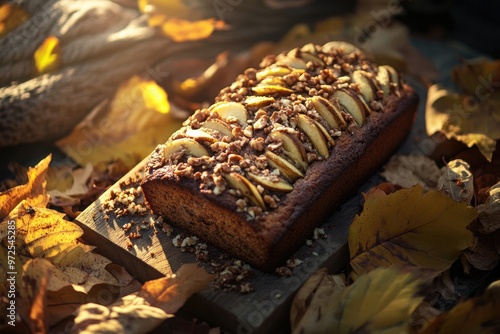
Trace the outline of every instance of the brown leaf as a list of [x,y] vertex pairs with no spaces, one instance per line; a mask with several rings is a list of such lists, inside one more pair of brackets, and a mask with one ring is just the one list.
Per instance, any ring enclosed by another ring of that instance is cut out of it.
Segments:
[[497,333],[500,331],[500,318],[499,314],[500,306],[500,286],[493,285],[478,297],[459,303],[449,311],[441,314],[437,317],[424,329],[423,334],[454,333],[461,334],[459,333],[467,334],[478,333],[476,334]]
[[72,329],[73,333],[113,332],[128,333],[146,333],[153,329],[164,320],[172,316],[185,302],[191,295],[207,287],[212,278],[206,271],[195,264],[185,264],[177,271],[176,275],[146,282],[139,292],[124,297],[107,307],[101,305],[90,303],[80,306]]
[[196,263],[182,265],[176,273],[174,277],[168,277],[146,282],[137,296],[144,299],[151,305],[157,307],[170,314],[176,312],[185,302],[191,295],[208,287],[209,282],[213,279],[213,275],[208,274],[205,270],[200,268]]
[[84,168],[71,168],[67,166],[58,169],[50,168],[47,177],[47,192],[50,196],[50,204],[61,207],[68,206],[72,206],[80,203],[80,199],[88,194],[91,190],[90,179],[94,171],[93,167],[89,162]]
[[10,189],[4,192],[0,193],[0,220],[4,219],[21,201],[25,199],[33,206],[45,207],[48,201],[48,198],[45,192],[46,183],[45,178],[49,164],[51,160],[51,154],[41,161],[33,168],[29,168],[28,173],[28,184],[18,186]]
[[480,232],[487,234],[497,230],[500,228],[500,181],[490,188],[488,192],[489,196],[484,204],[477,205],[477,207],[479,214],[479,228]]
[[20,287],[21,298],[19,298],[20,304],[20,312],[22,317],[33,333],[46,333],[49,325],[46,296],[48,283],[53,271],[53,265],[45,259],[30,259],[23,265],[22,282],[22,287]]
[[500,254],[496,249],[495,240],[492,234],[487,234],[487,235],[478,233],[476,236],[476,239],[474,245],[464,251],[463,255],[470,265],[480,270],[491,270],[496,267],[499,262]]
[[290,313],[290,318],[292,331],[302,328],[306,328],[313,325],[318,317],[328,317],[328,314],[325,314],[323,309],[324,305],[339,295],[346,287],[346,279],[344,275],[339,275],[331,276],[327,274],[326,267],[314,273],[302,286],[297,292],[293,300]]
[[381,174],[385,179],[404,188],[409,188],[416,184],[420,185],[425,189],[434,189],[436,186],[441,173],[435,162],[429,158],[423,155],[411,155],[407,156],[395,155],[391,159],[384,167],[384,170]]

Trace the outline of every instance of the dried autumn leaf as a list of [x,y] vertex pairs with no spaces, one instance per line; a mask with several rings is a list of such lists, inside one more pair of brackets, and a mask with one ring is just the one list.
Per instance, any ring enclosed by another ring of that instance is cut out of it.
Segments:
[[56,169],[49,169],[47,177],[47,192],[50,196],[50,204],[57,206],[70,206],[78,204],[81,198],[87,194],[90,190],[90,186],[89,181],[94,169],[92,165],[89,162],[85,167],[73,169],[68,167]]
[[209,38],[215,30],[219,30],[225,27],[223,21],[216,20],[212,18],[195,21],[191,21],[175,18],[166,19],[166,22],[161,25],[161,30],[164,35],[176,42],[181,42],[194,41]]
[[441,175],[438,181],[437,189],[458,202],[462,202],[466,204],[470,203],[474,195],[474,191],[473,176],[468,163],[460,159],[450,161],[446,166],[441,169]]
[[292,331],[299,331],[303,328],[309,328],[314,327],[318,317],[328,317],[323,308],[326,303],[328,303],[342,292],[346,287],[346,280],[344,275],[337,275],[331,276],[327,274],[326,268],[319,270],[310,277],[297,292],[292,303],[290,314],[291,327]]
[[103,105],[95,109],[75,128],[71,134],[57,142],[58,146],[78,164],[83,165],[90,163],[95,166],[100,163],[116,160],[122,160],[128,168],[133,167],[150,153],[156,147],[157,143],[165,142],[171,134],[181,126],[182,121],[174,118],[169,111],[170,107],[166,92],[153,81],[135,76],[120,86],[109,106]]
[[45,192],[46,183],[45,179],[48,167],[51,160],[51,154],[41,161],[33,168],[29,168],[28,173],[28,183],[8,190],[4,192],[0,193],[0,220],[9,214],[23,199],[27,199],[31,205],[44,207],[48,201],[48,198]]
[[384,167],[384,170],[381,174],[386,180],[399,185],[405,188],[409,188],[416,184],[420,185],[425,189],[431,189],[435,188],[441,173],[435,162],[431,159],[424,155],[411,155],[407,156],[395,155],[391,159]]
[[422,281],[416,274],[402,272],[392,266],[391,268],[379,268],[367,274],[361,275],[358,280],[344,290],[340,294],[330,295],[328,300],[321,306],[321,312],[315,315],[309,314],[312,318],[305,326],[295,327],[293,333],[393,333],[397,334],[407,332],[410,316],[421,302],[423,298],[417,295]]
[[11,3],[5,3],[0,6],[0,39],[6,35],[24,22],[29,19],[30,15],[23,9],[15,4]]
[[457,202],[446,196],[436,191],[430,191],[424,194],[421,186],[417,185],[409,189],[402,189],[386,196],[382,191],[372,193],[366,199],[362,213],[356,216],[349,230],[348,242],[350,251],[350,263],[355,273],[359,275],[379,267],[386,267],[397,264],[431,268],[437,270],[445,270],[457,259],[462,251],[473,244],[473,234],[466,228],[477,215],[476,209]]
[[493,284],[482,295],[457,304],[450,311],[443,313],[434,319],[421,333],[426,334],[454,333],[459,334],[476,334],[498,333],[500,330],[500,286]]
[[22,276],[22,285],[20,291],[20,314],[24,321],[33,333],[47,333],[49,325],[48,317],[46,296],[48,283],[52,274],[53,266],[50,262],[44,259],[39,258],[35,259],[28,259],[23,267]]
[[479,226],[480,232],[485,233],[485,234],[494,232],[500,228],[500,181],[490,188],[488,192],[489,196],[485,203],[477,206],[479,214]]
[[492,96],[490,98],[482,100],[474,97],[460,95],[444,89],[437,85],[429,87],[426,105],[426,122],[427,134],[431,135],[439,131],[444,133],[448,139],[455,139],[461,141],[469,147],[476,145],[484,156],[491,161],[496,144],[496,140],[500,139],[500,101]]
[[62,61],[62,53],[59,39],[54,36],[48,36],[44,41],[38,48],[35,52],[34,57],[35,67],[37,76],[48,73],[53,72],[60,68]]
[[71,332],[85,333],[104,332],[110,331],[124,333],[146,333],[153,329],[164,320],[172,316],[185,302],[191,295],[207,287],[212,278],[206,271],[195,264],[184,264],[175,275],[146,282],[139,292],[124,297],[107,307],[91,303],[82,305],[79,309]]
[[497,90],[500,82],[500,60],[490,60],[482,58],[474,60],[470,60],[466,62],[461,66],[456,67],[453,71],[452,76],[454,80],[465,93],[469,95],[474,96],[481,100],[491,99],[500,100],[500,92]]

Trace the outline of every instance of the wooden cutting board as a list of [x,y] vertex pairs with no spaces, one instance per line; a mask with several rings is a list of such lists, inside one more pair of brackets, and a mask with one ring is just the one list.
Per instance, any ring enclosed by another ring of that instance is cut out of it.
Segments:
[[[303,261],[301,265],[293,269],[292,276],[285,277],[264,273],[254,269],[251,282],[256,291],[247,294],[217,291],[213,289],[204,291],[194,296],[186,303],[184,310],[196,317],[234,333],[276,333],[289,331],[289,316],[290,306],[295,292],[318,268],[327,267],[331,273],[338,272],[345,267],[349,259],[347,243],[348,228],[354,217],[361,209],[361,194],[383,180],[376,173],[359,190],[357,195],[348,201],[320,227],[326,232],[326,238],[316,240],[312,246],[303,245],[293,257]],[[123,230],[124,225],[135,219],[137,224],[137,217],[124,216],[119,218],[111,216],[106,220],[102,211],[103,204],[109,199],[111,191],[118,191],[121,183],[136,177],[145,162],[144,160],[77,217],[77,222],[85,231],[84,237],[89,244],[97,246],[97,251],[114,262],[125,267],[129,273],[142,282],[175,272],[182,264],[196,262],[194,254],[183,252],[172,244],[172,240],[178,232],[169,237],[163,232],[155,234],[151,228],[141,231],[141,238],[133,240],[133,248],[126,248],[129,241]],[[399,154],[430,154],[437,144],[425,135],[424,106],[421,102],[414,126],[406,141],[399,149]],[[420,96],[425,96],[425,89],[413,82]],[[147,222],[154,219],[150,216],[146,216],[139,219]],[[414,138],[420,138],[417,143]]]
[[[213,288],[202,292],[192,297],[185,306],[185,310],[196,317],[235,333],[275,333],[288,330],[289,324],[289,310],[293,295],[306,279],[319,268],[328,267],[331,272],[338,272],[348,263],[347,230],[355,215],[360,209],[360,194],[348,201],[321,227],[325,232],[327,238],[319,238],[310,246],[305,245],[293,256],[303,262],[292,270],[292,276],[288,277],[265,273],[252,268],[253,276],[250,282],[255,287],[255,291],[246,294],[218,291]],[[140,217],[128,215],[117,218],[112,215],[106,221],[102,206],[110,197],[111,192],[120,190],[120,183],[136,178],[143,166],[143,162],[130,171],[125,177],[107,191],[76,218],[76,222],[85,230],[84,238],[87,243],[97,246],[96,251],[123,267],[138,280],[144,282],[175,272],[182,264],[196,262],[194,254],[183,252],[179,248],[174,246],[172,240],[177,234],[176,230],[170,237],[159,228],[156,234],[152,228],[140,229],[141,237],[132,241],[132,248],[126,246],[130,243],[122,226],[134,220],[134,226],[148,225],[155,218],[150,215]],[[360,191],[368,189],[379,180],[374,176]]]

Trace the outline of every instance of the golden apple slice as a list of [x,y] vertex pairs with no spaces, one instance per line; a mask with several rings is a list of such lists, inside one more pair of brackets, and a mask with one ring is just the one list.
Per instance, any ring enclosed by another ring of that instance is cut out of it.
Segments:
[[303,173],[298,169],[291,163],[284,158],[276,154],[269,150],[266,150],[265,155],[268,160],[268,164],[272,167],[278,169],[283,176],[293,183],[295,181],[299,178],[303,177]]
[[315,148],[321,156],[325,157],[329,157],[327,142],[320,130],[316,125],[313,119],[304,114],[298,114],[297,118],[298,122],[297,124],[300,129],[305,133],[312,143]]
[[298,69],[305,70],[307,67],[306,62],[302,59],[292,56],[287,56],[277,61],[277,64],[281,65],[281,64],[289,66],[294,69]]
[[301,141],[295,135],[283,130],[275,129],[269,133],[269,137],[273,139],[278,140],[282,142],[282,147],[288,157],[293,161],[294,161],[296,166],[305,171],[307,167],[307,155],[304,147]]
[[366,115],[365,108],[360,100],[356,95],[352,95],[344,90],[336,90],[333,96],[337,98],[340,105],[344,107],[345,111],[352,115],[358,125],[363,126]]
[[268,78],[264,78],[259,84],[260,86],[265,85],[271,85],[284,86],[284,87],[288,85],[286,84],[285,80],[281,77],[266,77]]
[[276,100],[272,97],[266,96],[250,96],[246,98],[244,102],[247,106],[248,107],[255,107],[259,108],[267,106],[274,103],[275,101]]
[[167,161],[172,154],[182,151],[185,151],[186,154],[196,157],[207,156],[209,155],[208,150],[195,140],[190,138],[181,138],[171,141],[167,142],[164,146],[164,156]]
[[282,86],[276,85],[269,85],[265,84],[267,85],[258,85],[252,88],[253,92],[258,95],[289,95],[294,92],[293,91],[293,90]]
[[392,67],[388,65],[383,65],[382,67],[386,68],[389,73],[391,83],[395,84],[397,88],[398,86],[399,88],[399,76],[396,70]]
[[230,186],[241,191],[241,193],[251,201],[255,205],[257,205],[264,209],[265,209],[265,204],[263,199],[256,186],[251,183],[250,181],[241,175],[235,172],[231,173],[224,174],[225,179],[226,179]]
[[264,69],[263,69],[256,73],[256,78],[258,82],[267,77],[274,77],[276,76],[281,77],[291,73],[292,70],[290,68],[281,66],[276,66],[274,67],[268,67]]
[[330,134],[326,128],[319,122],[315,120],[314,122],[328,142],[329,142],[332,147],[335,146],[335,141]]
[[391,89],[390,82],[391,84],[391,76],[387,66],[379,66],[378,68],[378,72],[376,78],[377,82],[379,83],[379,87],[383,90],[384,94],[384,96],[386,96],[390,93]]
[[375,97],[378,89],[372,80],[367,76],[366,72],[359,70],[353,72],[352,77],[353,82],[359,85],[360,91],[363,98],[366,103],[371,102]]
[[342,111],[336,106],[328,100],[322,97],[318,96],[311,97],[311,99],[315,108],[318,113],[326,122],[331,129],[343,129],[346,125],[346,121],[342,115]]
[[308,52],[306,52],[302,51],[300,56],[301,56],[302,60],[303,58],[306,62],[310,61],[317,64],[321,66],[325,66],[325,62],[315,55],[312,54]]
[[241,103],[235,102],[220,102],[213,105],[210,109],[212,113],[218,114],[220,118],[224,119],[228,119],[229,117],[233,117],[237,119],[241,125],[245,125],[248,119],[248,113],[245,107]]
[[205,121],[201,126],[202,128],[206,128],[210,129],[215,130],[226,136],[230,137],[228,138],[233,138],[232,129],[230,125],[218,119],[212,119]]
[[259,184],[263,187],[270,190],[274,191],[283,192],[289,192],[293,190],[293,186],[289,183],[282,179],[276,176],[277,180],[276,182],[269,177],[248,172],[247,175],[249,179]]
[[211,143],[218,141],[215,137],[212,136],[208,133],[202,130],[198,129],[189,129],[185,131],[185,136],[192,138],[198,141],[207,141]]

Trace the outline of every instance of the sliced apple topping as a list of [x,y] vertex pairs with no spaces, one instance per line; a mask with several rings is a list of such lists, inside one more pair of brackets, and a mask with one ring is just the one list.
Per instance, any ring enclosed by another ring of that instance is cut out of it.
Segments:
[[167,142],[164,146],[164,156],[167,161],[172,154],[183,151],[188,155],[196,157],[209,156],[207,149],[195,140],[190,138],[182,138]]
[[303,173],[298,169],[291,163],[284,158],[276,154],[269,150],[266,150],[265,155],[270,166],[279,170],[281,175],[282,175],[287,179],[293,183],[293,182],[302,177],[303,177]]
[[275,101],[276,100],[272,97],[266,96],[250,96],[245,99],[244,103],[249,107],[255,107],[259,108],[267,106],[274,103]]
[[301,58],[305,60],[306,62],[310,61],[314,63],[318,64],[321,66],[325,66],[325,62],[315,55],[312,54],[308,52],[303,52],[305,51],[301,52]]
[[212,119],[205,121],[200,127],[215,130],[226,136],[230,137],[228,138],[233,138],[232,129],[230,125],[218,119]]
[[329,157],[327,142],[322,133],[320,129],[316,126],[315,121],[311,118],[304,114],[298,114],[297,118],[298,120],[298,126],[306,135],[310,140],[315,148],[321,156],[325,157]]
[[298,69],[305,70],[307,67],[306,62],[302,59],[292,56],[287,56],[277,61],[277,64],[281,64],[289,66],[294,69]]
[[334,145],[335,147],[335,142],[334,140],[326,128],[319,122],[315,120],[315,123],[316,125],[319,129],[323,135],[333,148]]
[[356,95],[352,95],[344,90],[336,90],[334,95],[338,100],[339,104],[344,108],[346,112],[352,115],[358,125],[362,126],[364,123],[366,115],[365,108],[361,101]]
[[259,84],[260,86],[265,85],[276,85],[285,87],[287,85],[285,81],[282,77],[265,77]]
[[396,70],[392,67],[388,65],[384,65],[381,67],[385,67],[389,73],[390,77],[390,79],[391,83],[395,84],[396,87],[399,87],[399,76]]
[[207,141],[211,143],[218,141],[217,139],[208,133],[202,130],[198,129],[187,129],[185,133],[186,138],[187,137],[192,138],[198,141]]
[[246,124],[248,117],[248,113],[245,107],[241,103],[233,102],[221,102],[213,105],[210,109],[212,113],[217,113],[220,118],[224,119],[235,118],[242,125]]
[[265,209],[265,204],[263,199],[256,186],[251,183],[248,179],[241,175],[235,172],[231,173],[224,174],[224,176],[229,185],[238,190],[255,205],[257,205],[264,209]]
[[370,103],[376,96],[376,93],[378,89],[372,80],[368,76],[366,72],[359,70],[353,72],[352,77],[353,82],[359,85],[360,91],[363,98],[366,103]]
[[390,92],[391,88],[390,87],[391,80],[391,76],[387,66],[379,66],[378,68],[378,72],[376,78],[377,82],[379,83],[379,87],[383,90],[384,94],[384,96],[387,96]]
[[305,171],[308,165],[307,162],[307,155],[304,147],[300,140],[294,134],[290,133],[285,130],[275,129],[270,132],[268,136],[272,139],[278,140],[282,142],[282,147],[288,157],[294,162],[296,166]]
[[318,113],[326,122],[331,129],[342,129],[346,127],[346,122],[342,115],[342,113],[337,106],[328,100],[322,97],[318,96],[311,97],[311,100],[315,108]]
[[293,90],[282,86],[276,85],[269,85],[265,84],[267,85],[258,85],[252,88],[253,92],[258,95],[262,96],[263,95],[289,95],[294,92],[293,91]]
[[293,190],[293,186],[291,184],[275,175],[273,176],[268,176],[260,175],[249,172],[248,171],[247,175],[249,179],[259,184],[263,187],[270,190],[274,191],[283,192],[289,192]]
[[262,70],[256,73],[256,78],[259,82],[263,79],[267,77],[272,77],[276,76],[281,77],[291,73],[292,70],[290,68],[282,66],[276,66],[274,67],[269,67]]

